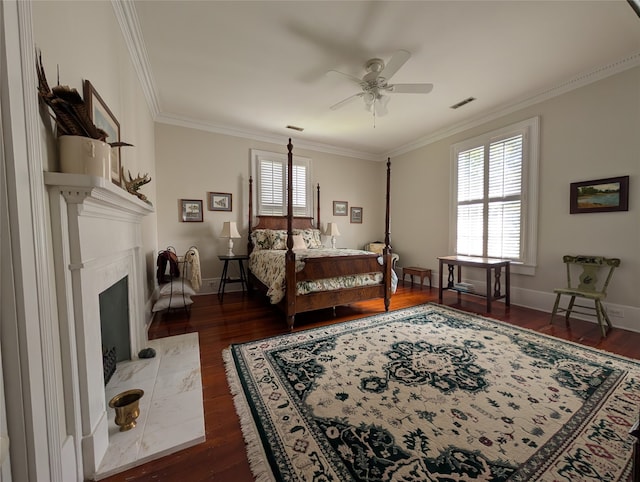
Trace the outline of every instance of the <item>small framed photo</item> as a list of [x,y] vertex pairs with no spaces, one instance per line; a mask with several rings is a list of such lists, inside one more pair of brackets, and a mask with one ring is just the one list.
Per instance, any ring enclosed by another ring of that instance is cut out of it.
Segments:
[[[109,108],[92,85],[90,81],[85,79],[83,83],[83,88],[84,100],[90,117],[97,128],[101,129],[107,133],[106,142],[110,144],[116,142],[120,142],[120,124]],[[111,149],[111,179],[114,184],[121,186],[121,158],[120,147],[116,147]]]
[[351,207],[350,214],[350,222],[353,223],[362,223],[363,212],[363,208],[361,207]]
[[208,209],[212,211],[232,211],[232,194],[230,193],[208,192]]
[[336,216],[347,216],[348,210],[348,202],[344,201],[333,201],[333,215]]
[[181,217],[182,222],[203,222],[203,200],[180,199]]
[[596,180],[570,183],[570,214],[580,213],[597,212],[628,211],[629,176],[623,176]]

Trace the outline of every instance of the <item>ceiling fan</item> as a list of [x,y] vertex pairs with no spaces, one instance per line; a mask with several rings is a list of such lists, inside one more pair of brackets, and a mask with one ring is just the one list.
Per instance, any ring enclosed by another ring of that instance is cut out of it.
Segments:
[[328,72],[332,74],[338,74],[358,84],[362,90],[331,106],[330,110],[336,110],[359,97],[363,99],[366,109],[376,116],[384,116],[387,112],[388,94],[403,93],[416,93],[425,94],[431,92],[434,84],[428,83],[414,83],[394,84],[388,83],[392,77],[407,61],[411,55],[407,50],[397,50],[387,64],[380,58],[372,58],[365,63],[366,73],[361,79],[352,75],[334,70]]

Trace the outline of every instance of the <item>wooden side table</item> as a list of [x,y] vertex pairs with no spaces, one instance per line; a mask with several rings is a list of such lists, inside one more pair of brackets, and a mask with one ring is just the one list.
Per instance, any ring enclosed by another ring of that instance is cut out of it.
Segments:
[[411,284],[413,287],[413,279],[414,275],[420,277],[420,288],[422,289],[423,282],[425,277],[428,278],[429,284],[430,289],[432,285],[431,282],[431,269],[416,267],[403,267],[403,274],[402,279],[404,283],[405,275],[409,275],[411,279]]
[[[458,292],[458,299],[460,299],[460,292],[481,296],[486,297],[486,311],[490,314],[492,301],[504,298],[506,306],[510,306],[510,260],[505,259],[464,256],[445,256],[438,257],[439,263],[439,303],[442,303],[443,295],[443,290],[453,290]],[[486,273],[486,294],[471,292],[456,287],[454,270],[457,266],[457,280],[459,284],[462,281],[461,266],[479,268],[484,269]],[[443,285],[444,264],[448,265],[448,272],[447,283]],[[505,275],[505,288],[503,293],[501,283],[501,275],[503,267]],[[493,269],[494,275],[494,281],[492,285],[491,273]]]
[[[219,255],[218,258],[225,263],[224,264],[219,287],[218,292],[218,296],[221,302],[223,300],[225,288],[228,283],[241,283],[243,293],[247,288],[247,279],[242,261],[248,259],[248,255],[235,255],[231,256],[225,255]],[[240,278],[230,278],[228,274],[228,267],[229,261],[237,261],[239,266]]]

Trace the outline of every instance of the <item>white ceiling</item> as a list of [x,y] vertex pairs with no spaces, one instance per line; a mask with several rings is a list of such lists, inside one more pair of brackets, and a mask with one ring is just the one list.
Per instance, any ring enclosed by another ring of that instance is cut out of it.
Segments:
[[[134,2],[133,18],[137,14],[141,66],[148,79],[148,94],[154,99],[157,120],[238,135],[280,141],[293,136],[298,145],[317,146],[376,160],[437,135],[528,101],[571,88],[640,63],[640,20],[626,0],[590,1],[267,1],[169,1],[142,0]],[[393,94],[388,105],[389,114],[375,120],[359,98],[334,112],[328,107],[359,91],[357,85],[342,77],[325,75],[332,68],[361,78],[365,72],[364,65],[369,58],[379,57],[386,61],[400,48],[413,55],[392,79],[392,83],[433,82],[434,88],[430,94]],[[478,99],[455,111],[450,106],[472,95]],[[302,134],[286,128],[288,124],[305,128]]]

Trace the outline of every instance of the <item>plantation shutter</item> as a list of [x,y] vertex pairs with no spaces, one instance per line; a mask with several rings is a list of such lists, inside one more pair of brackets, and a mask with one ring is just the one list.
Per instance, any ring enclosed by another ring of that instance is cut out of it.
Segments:
[[457,156],[457,226],[456,251],[459,255],[495,257],[513,259],[521,259],[522,228],[523,134],[506,138],[459,152]]
[[284,187],[283,183],[284,175],[284,164],[280,161],[275,161],[264,159],[260,159],[259,180],[259,214],[266,215],[277,215],[282,214],[282,208],[284,204]]
[[[287,183],[287,164],[286,157],[274,155],[257,156],[258,170],[257,168],[258,184],[257,202],[258,206],[258,215],[287,215],[286,207],[287,199],[286,187]],[[311,204],[312,195],[309,182],[310,170],[310,164],[308,159],[294,160],[293,169],[293,208],[294,216],[311,216],[312,208]]]
[[489,147],[488,212],[488,225],[487,256],[512,259],[517,259],[521,257],[521,230],[522,184],[523,150],[523,135],[518,135],[501,141],[491,143]]
[[480,146],[458,154],[457,182],[458,187],[457,254],[472,256],[483,256],[484,194],[484,147]]

